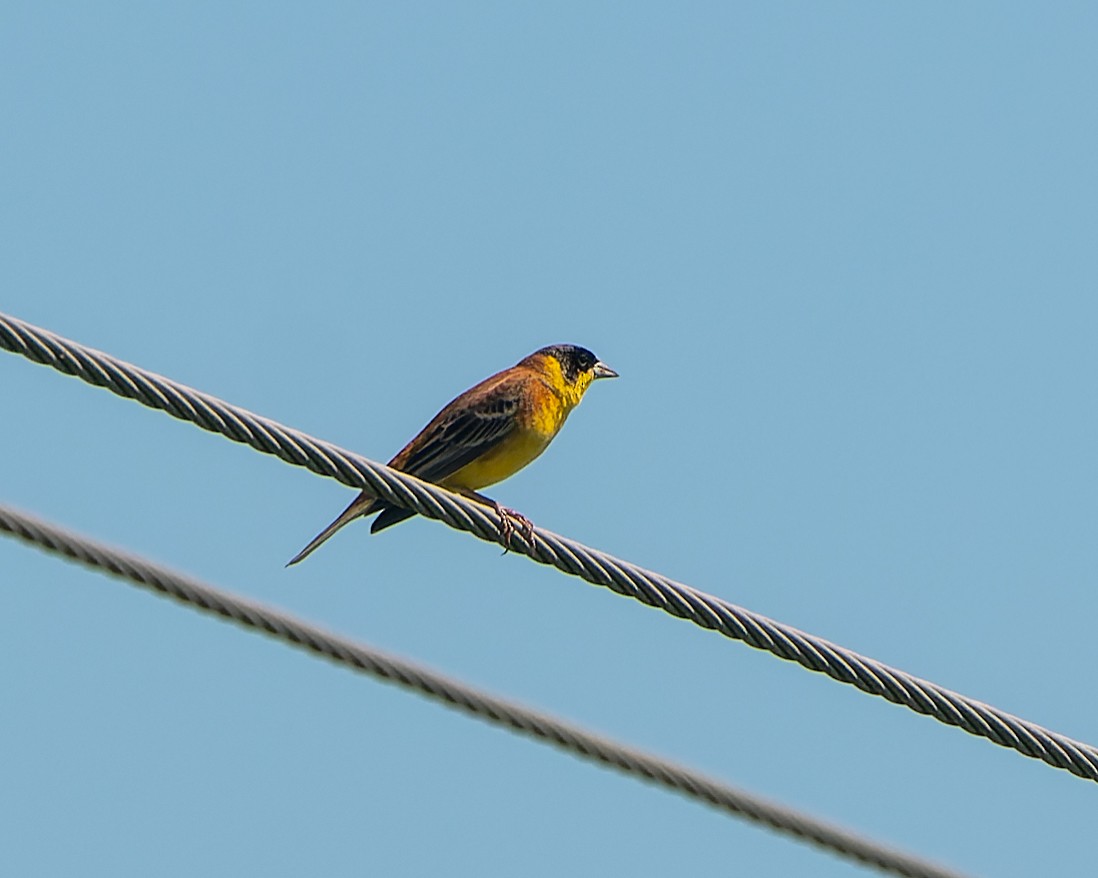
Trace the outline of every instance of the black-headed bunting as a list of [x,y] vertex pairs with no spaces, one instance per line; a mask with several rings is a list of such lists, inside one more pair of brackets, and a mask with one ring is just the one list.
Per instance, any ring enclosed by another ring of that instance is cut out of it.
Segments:
[[[533,526],[526,518],[478,493],[481,489],[502,481],[529,464],[545,450],[594,380],[618,376],[586,348],[573,345],[552,345],[538,350],[515,365],[484,380],[450,402],[388,463],[390,467],[439,485],[495,509],[501,520],[501,536],[506,547],[516,523],[530,540]],[[372,534],[412,517],[416,513],[376,498],[364,491],[286,566],[300,562],[347,523],[359,517],[380,513],[371,526]]]

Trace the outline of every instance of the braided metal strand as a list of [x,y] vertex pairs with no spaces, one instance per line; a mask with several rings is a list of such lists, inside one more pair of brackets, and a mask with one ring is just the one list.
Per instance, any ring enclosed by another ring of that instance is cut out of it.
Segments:
[[[512,537],[512,548],[536,560],[709,629],[921,713],[1090,780],[1098,780],[1098,749],[1060,734],[725,601],[539,528],[532,547],[519,533]],[[486,508],[439,488],[155,374],[0,313],[0,347],[204,428],[356,488],[365,488],[381,498],[492,542],[499,540],[499,521]]]
[[888,873],[915,878],[961,878],[960,873],[898,851],[811,816],[738,789],[664,759],[621,744],[545,714],[486,693],[418,665],[324,631],[290,615],[210,586],[144,559],[78,535],[16,509],[0,504],[0,530],[44,549],[108,573],[153,592],[239,624],[351,668],[420,693],[462,711],[528,737],[541,740],[586,759],[644,779],[695,800]]

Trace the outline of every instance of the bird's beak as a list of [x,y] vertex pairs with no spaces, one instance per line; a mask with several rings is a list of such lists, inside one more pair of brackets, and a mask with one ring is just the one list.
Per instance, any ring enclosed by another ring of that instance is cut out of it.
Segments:
[[595,364],[593,368],[593,373],[594,379],[619,377],[619,373],[618,373],[605,364],[600,361]]

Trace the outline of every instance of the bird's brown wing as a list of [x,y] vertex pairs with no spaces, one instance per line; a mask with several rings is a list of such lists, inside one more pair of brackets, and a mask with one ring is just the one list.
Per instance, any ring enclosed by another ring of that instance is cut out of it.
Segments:
[[448,406],[392,463],[396,468],[427,481],[440,482],[500,444],[516,429],[516,415],[520,402],[518,393],[509,393],[510,388],[504,386],[480,399],[467,399],[460,405]]
[[[440,483],[505,440],[517,428],[516,417],[521,402],[522,378],[510,370],[487,379],[450,403],[390,462],[390,466],[429,482]],[[371,526],[372,534],[412,517],[415,512],[376,500],[369,513],[381,511]]]

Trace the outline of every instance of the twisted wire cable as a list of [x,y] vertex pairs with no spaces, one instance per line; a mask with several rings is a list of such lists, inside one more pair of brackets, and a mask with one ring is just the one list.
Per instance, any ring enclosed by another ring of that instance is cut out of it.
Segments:
[[127,552],[97,542],[0,503],[0,530],[37,546],[128,581],[161,596],[171,598],[359,671],[417,692],[449,706],[531,738],[549,743],[583,758],[634,775],[698,801],[882,871],[911,878],[961,878],[960,873],[878,843],[830,823],[738,789],[664,759],[624,745],[548,715],[489,694],[421,666],[320,629],[289,614],[226,592]]
[[[912,710],[1093,781],[1098,781],[1098,748],[1083,743],[708,594],[539,528],[532,543],[519,534],[512,535],[510,547],[537,561],[742,642]],[[491,542],[499,541],[500,521],[484,506],[343,449],[17,319],[0,313],[0,347],[228,438],[356,488],[365,489],[383,499]]]

